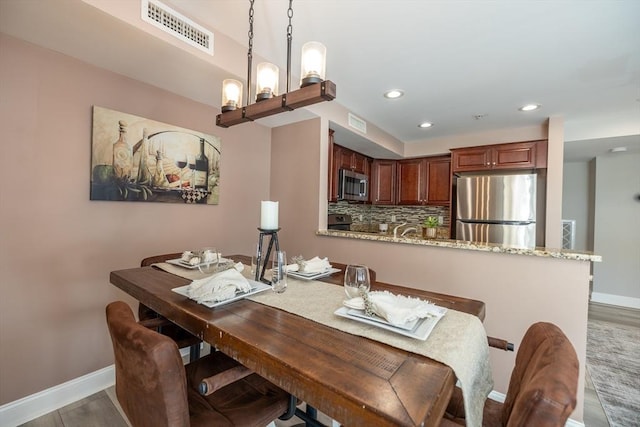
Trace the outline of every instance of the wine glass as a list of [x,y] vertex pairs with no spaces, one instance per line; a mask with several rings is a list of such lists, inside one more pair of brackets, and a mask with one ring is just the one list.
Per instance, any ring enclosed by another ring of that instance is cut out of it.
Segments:
[[345,292],[348,298],[354,298],[360,296],[360,289],[364,289],[365,292],[368,292],[370,288],[370,279],[368,266],[360,265],[348,265],[345,270],[344,283]]
[[187,158],[186,154],[183,153],[181,154],[176,155],[175,159],[175,163],[176,165],[180,170],[179,174],[180,178],[180,187],[182,187],[182,183],[183,179],[186,175],[187,169]]
[[201,273],[205,274],[214,272],[218,269],[219,261],[219,254],[214,247],[204,247],[200,252],[200,264],[198,264],[198,268]]
[[187,162],[188,166],[191,171],[190,178],[190,187],[195,187],[195,181],[194,183],[195,175],[195,170],[196,166],[195,161],[195,156],[191,155],[187,155]]
[[287,260],[285,251],[277,251],[273,259],[272,280],[272,289],[277,293],[282,293],[286,290],[287,286]]

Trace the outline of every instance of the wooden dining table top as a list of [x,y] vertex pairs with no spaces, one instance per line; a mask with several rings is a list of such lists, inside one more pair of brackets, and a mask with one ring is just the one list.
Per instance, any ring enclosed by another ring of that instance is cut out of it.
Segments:
[[[189,283],[188,279],[149,266],[110,272],[110,282],[140,302],[280,387],[345,425],[352,426],[438,426],[455,387],[456,377],[451,368],[429,358],[362,337],[349,334],[282,310],[245,299],[210,309],[171,290]],[[445,307],[474,315],[484,320],[485,304],[480,301],[376,282],[371,285],[371,290],[384,290],[423,298]],[[342,286],[343,272],[321,279],[325,282]],[[249,258],[239,255],[227,257],[247,264]],[[332,262],[333,266],[344,270],[344,265]]]

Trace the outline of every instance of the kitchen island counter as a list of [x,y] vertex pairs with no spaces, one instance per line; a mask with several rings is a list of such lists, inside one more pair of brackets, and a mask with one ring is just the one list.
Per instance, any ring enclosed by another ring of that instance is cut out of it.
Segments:
[[317,230],[316,235],[321,236],[345,238],[385,242],[414,245],[431,246],[477,251],[544,257],[571,260],[597,262],[601,262],[603,257],[588,252],[584,252],[561,249],[542,248],[526,249],[507,247],[501,245],[488,243],[487,244],[464,241],[445,239],[424,239],[416,237],[394,237],[390,234],[332,230]]

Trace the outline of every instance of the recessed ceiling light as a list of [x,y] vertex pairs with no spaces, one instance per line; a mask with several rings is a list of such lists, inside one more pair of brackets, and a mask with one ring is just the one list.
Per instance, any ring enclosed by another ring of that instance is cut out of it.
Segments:
[[626,152],[627,151],[627,147],[623,146],[619,146],[621,147],[615,147],[610,149],[609,151],[612,153]]
[[433,123],[428,122],[424,122],[420,124],[419,123],[418,127],[423,128],[429,128],[433,126]]
[[392,89],[394,90],[390,90],[384,93],[384,97],[390,99],[394,99],[402,97],[404,94],[405,93],[401,90],[397,89]]
[[533,111],[539,109],[541,106],[538,104],[528,104],[519,108],[520,111]]

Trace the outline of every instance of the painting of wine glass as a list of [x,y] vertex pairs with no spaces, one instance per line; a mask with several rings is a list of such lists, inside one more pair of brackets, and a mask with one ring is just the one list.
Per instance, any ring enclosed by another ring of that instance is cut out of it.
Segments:
[[221,143],[218,137],[94,105],[93,110],[90,200],[180,203],[218,205],[219,199],[221,151]]

